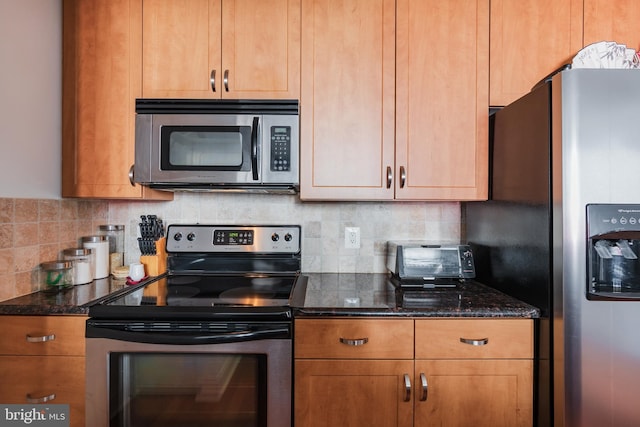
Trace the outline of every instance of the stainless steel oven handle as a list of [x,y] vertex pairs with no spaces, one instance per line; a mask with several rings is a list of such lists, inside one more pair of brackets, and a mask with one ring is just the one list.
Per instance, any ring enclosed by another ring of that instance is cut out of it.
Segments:
[[247,330],[221,334],[205,334],[172,332],[168,333],[156,332],[134,332],[118,330],[106,328],[92,328],[92,334],[86,339],[97,338],[103,338],[129,342],[155,344],[166,344],[189,345],[230,343],[236,342],[253,341],[261,339],[276,339],[281,338],[285,339],[290,338],[290,328],[285,326],[258,330]]
[[258,135],[259,117],[254,117],[253,122],[251,139],[252,148],[251,146],[252,154],[252,168],[253,180],[256,181],[259,179],[258,172]]

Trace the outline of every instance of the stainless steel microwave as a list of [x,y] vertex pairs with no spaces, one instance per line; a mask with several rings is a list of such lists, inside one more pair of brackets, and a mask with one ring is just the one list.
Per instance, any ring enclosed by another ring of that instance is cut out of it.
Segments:
[[138,99],[136,103],[135,160],[130,176],[132,182],[158,189],[175,191],[186,190],[202,191],[230,190],[254,192],[269,192],[296,193],[299,187],[299,106],[297,100],[211,100],[189,99]]

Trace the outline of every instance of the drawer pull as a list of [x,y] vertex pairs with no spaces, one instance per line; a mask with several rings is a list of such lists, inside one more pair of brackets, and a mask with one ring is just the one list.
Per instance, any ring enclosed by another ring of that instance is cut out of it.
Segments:
[[460,342],[462,343],[471,345],[476,346],[480,346],[487,345],[489,341],[489,338],[476,339],[472,339],[460,338]]
[[54,400],[56,397],[55,393],[46,396],[40,397],[34,397],[30,394],[26,394],[26,399],[27,403],[33,404],[37,404],[44,403]]
[[349,339],[343,338],[342,337],[338,340],[340,340],[340,342],[346,345],[353,346],[361,346],[367,343],[368,343],[368,338]]
[[420,401],[426,401],[428,396],[428,384],[426,376],[424,373],[420,373],[420,377],[422,389],[421,398],[420,396]]
[[404,375],[405,394],[403,400],[406,402],[410,401],[411,395],[411,383],[410,378],[408,374],[404,374]]
[[32,343],[39,343],[43,342],[52,341],[56,338],[54,334],[41,336],[32,336],[27,334],[26,337],[26,341]]

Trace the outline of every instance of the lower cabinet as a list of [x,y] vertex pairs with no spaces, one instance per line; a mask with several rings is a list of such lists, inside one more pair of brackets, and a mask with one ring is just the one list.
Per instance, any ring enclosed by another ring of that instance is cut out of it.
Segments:
[[295,320],[295,399],[294,403],[295,425],[308,427],[355,426],[389,427],[460,426],[523,427],[532,425],[533,409],[533,321],[528,319],[430,319],[305,318]]
[[85,342],[84,335],[86,316],[2,316],[0,320],[3,330],[0,340],[0,377],[2,381],[0,388],[0,402],[7,404],[68,404],[70,409],[69,422],[70,427],[85,427]]
[[352,426],[385,427],[396,426],[409,427],[413,426],[413,400],[410,395],[411,391],[404,388],[405,381],[413,370],[413,362],[409,360],[297,360],[295,364],[295,426],[315,427],[326,426]]

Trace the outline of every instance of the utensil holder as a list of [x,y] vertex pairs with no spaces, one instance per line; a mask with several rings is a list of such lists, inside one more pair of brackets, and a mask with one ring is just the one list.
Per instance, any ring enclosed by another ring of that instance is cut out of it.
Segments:
[[162,237],[155,242],[156,250],[156,255],[144,255],[140,257],[140,262],[145,265],[145,271],[148,276],[157,276],[166,272],[167,267],[166,256],[166,238]]

